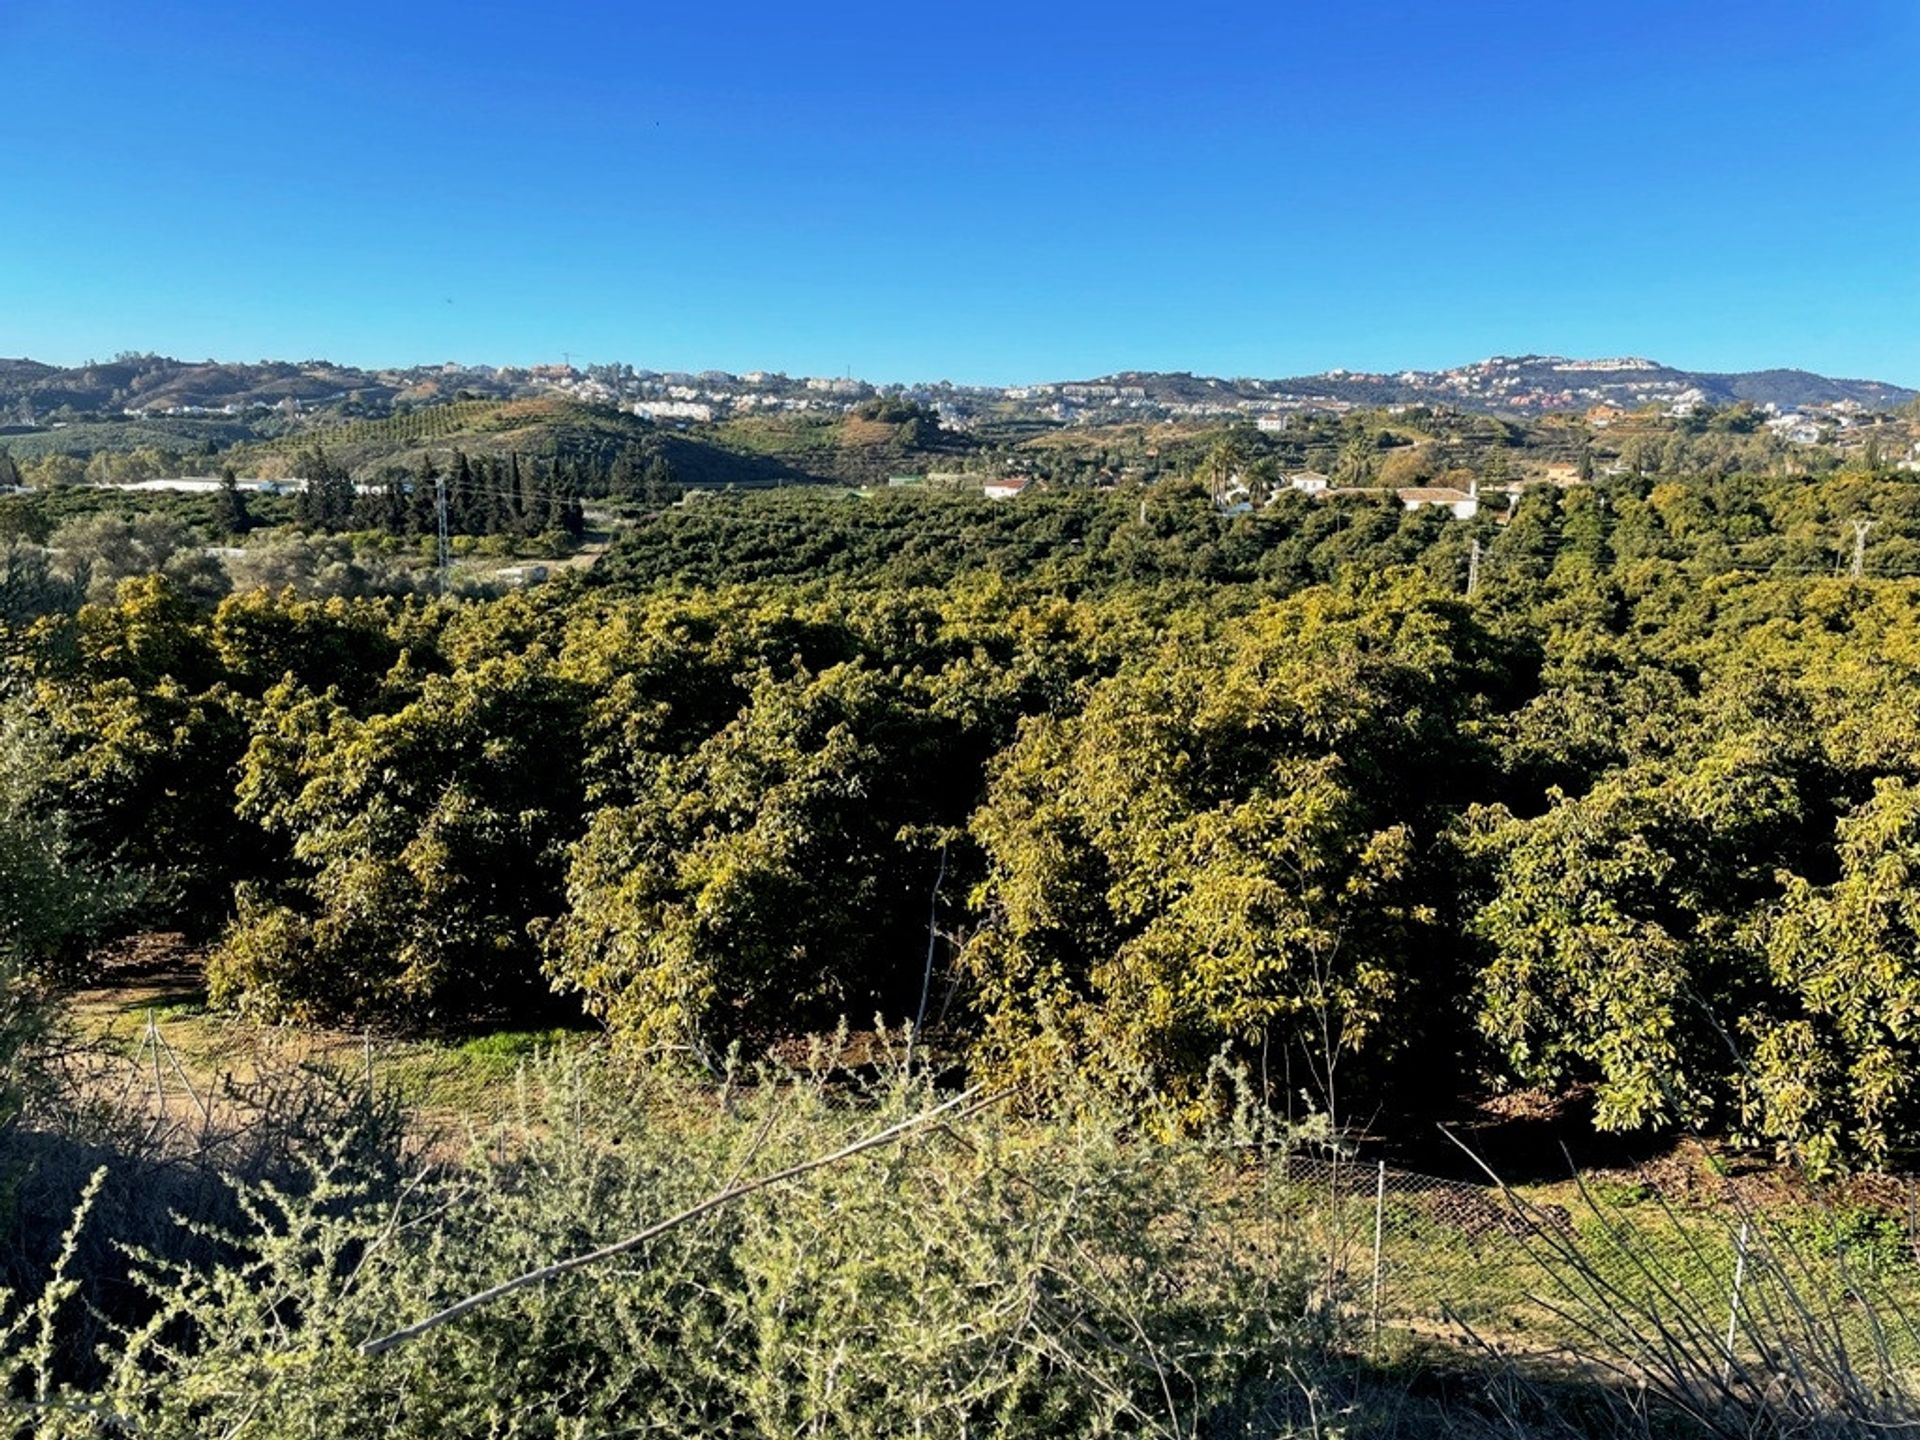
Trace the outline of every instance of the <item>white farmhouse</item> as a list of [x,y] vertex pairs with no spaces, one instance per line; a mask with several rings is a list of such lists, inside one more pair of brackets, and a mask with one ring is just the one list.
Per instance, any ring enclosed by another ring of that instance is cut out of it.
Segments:
[[1476,480],[1466,492],[1450,487],[1412,487],[1399,489],[1396,494],[1406,510],[1413,511],[1429,505],[1444,507],[1457,519],[1472,519],[1478,514],[1480,502]]

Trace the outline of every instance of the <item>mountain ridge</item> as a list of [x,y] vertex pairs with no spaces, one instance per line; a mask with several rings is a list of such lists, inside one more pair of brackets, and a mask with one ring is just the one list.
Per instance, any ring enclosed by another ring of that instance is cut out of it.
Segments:
[[1876,410],[1910,403],[1920,391],[1881,380],[1826,376],[1793,366],[1751,371],[1691,371],[1639,357],[1582,358],[1553,355],[1497,356],[1440,371],[1363,372],[1339,369],[1276,379],[1225,380],[1186,373],[1127,371],[1083,383],[1144,386],[1150,395],[1157,389],[1228,389],[1246,399],[1262,395],[1328,399],[1352,404],[1435,403],[1494,413],[1541,413],[1610,404],[1629,409],[1649,404],[1670,404],[1697,390],[1698,402],[1718,406],[1745,402],[1785,409],[1848,402]]
[[1608,406],[1630,410],[1648,405],[1748,403],[1785,410],[1838,403],[1883,410],[1911,402],[1920,392],[1888,381],[1827,376],[1791,366],[1752,371],[1689,371],[1635,355],[1592,359],[1551,355],[1497,356],[1440,371],[1367,372],[1339,369],[1281,378],[1229,378],[1182,371],[1127,370],[1087,379],[1000,386],[878,382],[774,374],[637,370],[628,365],[494,367],[451,363],[370,369],[321,360],[187,361],[165,356],[124,354],[108,361],[64,368],[28,358],[0,358],[0,423],[33,423],[64,415],[190,415],[342,405],[367,413],[463,397],[501,399],[557,391],[621,406],[671,393],[686,404],[751,395],[810,397],[823,408],[849,405],[879,394],[902,394],[964,405],[999,405],[1065,416],[1089,409],[1206,413],[1332,405],[1432,404],[1496,414],[1538,414]]

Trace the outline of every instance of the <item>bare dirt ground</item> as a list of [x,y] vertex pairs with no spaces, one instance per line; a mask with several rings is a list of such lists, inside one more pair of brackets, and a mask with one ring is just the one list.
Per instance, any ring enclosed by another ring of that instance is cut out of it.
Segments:
[[[1819,1186],[1762,1156],[1715,1140],[1687,1136],[1607,1137],[1592,1129],[1589,1096],[1520,1091],[1464,1103],[1443,1126],[1427,1123],[1365,1148],[1369,1165],[1376,1155],[1395,1169],[1478,1184],[1487,1183],[1486,1168],[1535,1202],[1580,1205],[1582,1185],[1605,1200],[1643,1194],[1686,1209],[1779,1211],[1810,1206],[1867,1208],[1911,1224],[1920,1240],[1920,1177],[1905,1174],[1856,1176]],[[490,1107],[487,1086],[510,1075],[513,1061],[541,1037],[507,1037],[504,1044],[395,1040],[337,1027],[257,1025],[208,1009],[203,955],[178,933],[131,936],[98,955],[97,978],[71,995],[67,1011],[81,1039],[137,1062],[150,1078],[157,1052],[161,1077],[157,1093],[186,1088],[201,1095],[290,1065],[321,1064],[345,1071],[366,1069],[404,1080],[410,1096],[435,1108]],[[850,1033],[836,1064],[857,1071],[880,1061],[887,1047],[869,1032]],[[805,1065],[813,1045],[797,1040],[779,1047],[780,1059]]]
[[130,938],[101,955],[95,980],[71,993],[65,1010],[78,1044],[69,1055],[76,1083],[104,1099],[136,1104],[162,1121],[212,1126],[223,1107],[252,1103],[304,1071],[320,1070],[402,1100],[421,1132],[457,1138],[486,1127],[519,1103],[513,1081],[522,1061],[538,1051],[579,1043],[582,1037],[555,1031],[503,1032],[454,1039],[395,1038],[335,1027],[264,1025],[212,1010],[207,1002],[203,955],[178,934],[148,934]]

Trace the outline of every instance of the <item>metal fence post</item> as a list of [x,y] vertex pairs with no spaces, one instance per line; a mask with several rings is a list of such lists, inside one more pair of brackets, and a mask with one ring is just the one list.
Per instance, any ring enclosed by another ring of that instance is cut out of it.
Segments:
[[162,1065],[161,1046],[155,1009],[150,1006],[147,1013],[148,1024],[145,1044],[151,1051],[155,1091],[156,1125],[165,1120],[166,1108],[166,1097]]
[[1386,1166],[1383,1160],[1378,1162],[1374,1224],[1371,1294],[1371,1338],[1373,1348],[1377,1354],[1382,1318],[1383,1237],[1384,1201],[1386,1177]]
[[1723,1372],[1723,1388],[1731,1388],[1735,1359],[1735,1345],[1744,1277],[1747,1261],[1751,1222],[1750,1217],[1744,1217],[1737,1243],[1736,1264],[1733,1281],[1725,1349],[1725,1362]]
[[1920,1259],[1920,1189],[1913,1178],[1907,1179],[1907,1238],[1909,1251],[1916,1259]]

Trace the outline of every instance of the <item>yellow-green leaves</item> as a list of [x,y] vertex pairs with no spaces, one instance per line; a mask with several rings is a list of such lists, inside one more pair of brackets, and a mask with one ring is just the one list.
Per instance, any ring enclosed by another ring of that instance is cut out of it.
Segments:
[[973,830],[989,865],[976,899],[986,916],[966,956],[985,1013],[984,1056],[1019,1070],[1073,1035],[1146,1066],[1175,1089],[1194,1083],[1223,1045],[1290,1047],[1328,1105],[1335,1103],[1343,1064],[1393,1049],[1384,1023],[1420,986],[1413,957],[1432,942],[1436,875],[1419,873],[1442,816],[1438,801],[1480,762],[1472,729],[1480,683],[1466,621],[1450,603],[1414,590],[1387,590],[1366,600],[1319,593],[1257,610],[1216,639],[1167,642],[1092,689],[1077,716],[1030,722],[996,769]]
[[1883,1163],[1897,1145],[1910,1144],[1920,1112],[1920,888],[1920,791],[1905,780],[1881,780],[1868,801],[1838,823],[1839,876],[1829,885],[1791,878],[1767,943],[1770,971],[1785,1000],[1775,1016],[1757,1016],[1748,1024],[1756,1043],[1747,1118],[1755,1133],[1821,1166],[1852,1152]]

